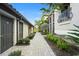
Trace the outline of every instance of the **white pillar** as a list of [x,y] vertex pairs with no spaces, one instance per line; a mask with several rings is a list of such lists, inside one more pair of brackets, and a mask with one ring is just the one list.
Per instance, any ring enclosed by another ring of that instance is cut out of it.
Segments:
[[13,44],[14,46],[17,42],[17,31],[16,27],[17,27],[16,21],[17,21],[15,17],[13,27]]

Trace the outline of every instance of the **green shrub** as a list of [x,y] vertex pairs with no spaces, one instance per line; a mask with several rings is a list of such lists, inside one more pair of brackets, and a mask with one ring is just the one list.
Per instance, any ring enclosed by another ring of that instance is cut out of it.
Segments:
[[29,38],[24,38],[26,39],[23,39],[22,43],[23,41],[23,44],[29,44],[30,40]]
[[44,31],[45,36],[47,33],[48,35],[48,30],[46,28]]
[[28,38],[31,39],[35,36],[35,33],[30,33],[32,34],[29,34]]
[[15,45],[19,45],[28,44],[30,43],[30,39],[29,38],[25,38],[25,39],[18,40],[17,44]]
[[58,40],[57,42],[57,46],[63,50],[66,50],[67,51],[69,47],[69,46],[65,41],[61,39],[62,40]]
[[19,44],[22,44],[22,38],[20,41],[19,39],[17,43]]
[[22,51],[19,50],[11,52],[8,56],[21,56],[21,52]]
[[60,38],[56,36],[51,34],[47,34],[47,38],[58,46],[58,48],[62,48],[60,49],[65,50],[67,51],[69,47],[69,46],[65,41]]
[[47,33],[47,37],[50,41],[51,40],[53,39],[53,36],[50,32],[48,35]]
[[57,43],[57,42],[60,38],[53,35],[53,42],[56,43]]
[[52,41],[52,42],[57,43],[57,42],[59,38],[54,35],[50,34],[47,34],[47,38]]

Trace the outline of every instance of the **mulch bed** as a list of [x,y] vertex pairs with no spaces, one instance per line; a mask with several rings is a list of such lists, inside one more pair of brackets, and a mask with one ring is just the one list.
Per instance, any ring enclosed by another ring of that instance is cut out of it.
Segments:
[[56,44],[55,44],[46,38],[45,38],[47,42],[53,51],[57,56],[75,56],[79,55],[79,48],[78,48],[74,46],[70,46],[70,48],[68,52],[63,50],[59,49]]

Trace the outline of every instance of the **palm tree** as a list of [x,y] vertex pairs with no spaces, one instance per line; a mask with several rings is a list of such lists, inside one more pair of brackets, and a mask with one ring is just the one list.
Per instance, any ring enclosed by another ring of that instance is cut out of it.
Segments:
[[[48,9],[44,8],[39,9],[42,11],[43,11],[43,18],[44,16],[44,15],[48,15],[49,16],[48,14],[53,12],[53,17],[54,17],[53,6],[55,5],[52,3],[46,3],[46,4],[48,7]],[[53,35],[54,33],[54,23],[53,24]],[[54,22],[54,18],[53,18],[53,22]]]
[[39,26],[38,27],[39,32],[40,31],[40,27],[42,23],[41,20],[36,20],[35,23],[35,25]]
[[50,9],[43,8],[39,9],[44,13],[42,14],[46,14],[51,11],[48,10]]
[[[45,14],[49,13],[53,15],[53,35],[55,33],[54,30],[55,26],[54,23],[54,19],[55,15],[54,14],[55,10],[59,10],[63,9],[63,4],[61,3],[46,3],[44,4],[48,6],[47,10],[46,8],[42,8],[39,10],[43,10],[44,15]],[[48,14],[48,16],[49,16],[49,15]]]

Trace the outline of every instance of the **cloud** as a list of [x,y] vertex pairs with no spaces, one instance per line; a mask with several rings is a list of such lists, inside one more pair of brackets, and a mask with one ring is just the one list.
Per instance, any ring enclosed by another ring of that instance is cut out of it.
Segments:
[[36,17],[37,18],[32,19],[34,18],[31,18],[30,21],[34,26],[35,24],[35,22],[36,20],[40,20],[40,17]]
[[36,17],[35,20],[40,20],[40,17]]
[[31,20],[33,21],[29,21],[34,25],[35,25],[35,21]]

